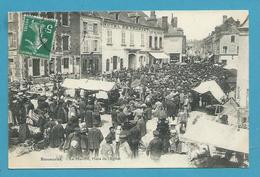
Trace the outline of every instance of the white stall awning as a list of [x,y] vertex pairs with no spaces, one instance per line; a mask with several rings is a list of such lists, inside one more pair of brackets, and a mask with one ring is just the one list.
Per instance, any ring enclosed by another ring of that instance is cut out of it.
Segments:
[[237,129],[237,127],[233,127],[229,125],[222,124],[214,121],[207,120],[202,117],[194,121],[190,121],[187,126],[186,133],[182,136],[182,140],[188,142],[192,142],[206,144],[225,149],[230,150],[236,151],[238,152],[249,153],[249,133],[247,129]]

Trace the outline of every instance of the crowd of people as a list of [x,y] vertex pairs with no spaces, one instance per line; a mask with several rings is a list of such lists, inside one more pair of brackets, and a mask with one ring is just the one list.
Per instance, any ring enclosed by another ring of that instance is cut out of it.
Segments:
[[[227,83],[228,73],[220,66],[214,65],[213,63],[205,61],[200,63],[190,63],[186,65],[170,64],[166,64],[160,67],[156,65],[135,70],[125,69],[102,75],[102,79],[113,81],[117,82],[117,88],[108,93],[108,102],[101,102],[95,96],[92,91],[86,91],[83,96],[79,94],[80,90],[75,90],[75,97],[65,94],[65,88],[61,87],[62,78],[52,80],[54,86],[48,91],[52,93],[48,96],[30,92],[30,88],[31,84],[24,89],[10,89],[9,94],[9,141],[10,145],[16,145],[22,142],[25,147],[33,144],[33,150],[41,150],[47,148],[58,148],[66,153],[68,159],[104,159],[109,160],[138,158],[140,152],[145,152],[148,157],[155,161],[159,161],[162,155],[168,153],[186,153],[185,143],[181,141],[180,136],[185,133],[190,112],[201,107],[203,105],[211,104],[215,100],[209,96],[201,96],[191,90],[205,80],[215,80],[227,94],[230,90]],[[153,137],[147,144],[142,140],[147,134],[147,122],[153,119],[157,119],[157,125],[155,130],[153,130]],[[100,129],[103,125],[101,115],[104,111],[104,106],[106,113],[111,114],[111,123],[108,134],[104,134]],[[37,127],[38,131],[31,132],[31,127]]]

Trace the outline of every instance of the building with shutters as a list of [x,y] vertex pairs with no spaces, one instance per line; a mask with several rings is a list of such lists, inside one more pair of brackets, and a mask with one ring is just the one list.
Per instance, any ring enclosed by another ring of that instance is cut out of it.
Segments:
[[[19,17],[13,25],[11,21],[13,17],[9,17],[9,49],[10,77],[14,80],[31,76],[34,78],[47,78],[51,74],[55,74],[59,73],[76,78],[85,78],[94,75],[126,68],[136,69],[147,65],[162,64],[170,61],[170,53],[164,53],[164,45],[168,46],[165,37],[165,30],[161,19],[156,17],[155,11],[151,11],[149,16],[141,11],[116,11],[92,12],[58,12],[16,13]],[[58,20],[50,59],[45,59],[26,56],[22,56],[18,53],[18,49],[23,22],[23,16],[29,15]],[[171,26],[166,32],[172,32]],[[185,45],[181,39],[179,45]],[[180,57],[183,50],[181,46],[180,53]],[[21,59],[14,59],[15,56]]]
[[238,62],[239,42],[239,32],[238,28],[240,24],[240,22],[235,20],[231,17],[228,18],[225,14],[223,17],[223,23],[220,25],[215,27],[215,29],[208,37],[203,40],[204,44],[203,46],[204,50],[204,52],[208,54],[212,54],[212,56],[214,56],[215,61],[225,63],[227,69],[237,69]]
[[168,54],[170,57],[170,63],[181,62],[183,62],[183,57],[185,56],[186,52],[186,37],[182,28],[178,27],[178,18],[172,16],[171,22],[172,23],[168,24],[168,16],[162,17],[162,21],[161,26],[164,30],[164,52]]
[[21,23],[22,19],[22,15],[19,13],[8,13],[8,63],[9,67],[8,68],[9,80],[12,81],[16,80],[20,80],[22,79],[24,75],[23,70],[23,62],[22,57],[18,52],[19,43],[21,35],[21,32],[20,32],[22,28]]
[[163,30],[159,25],[156,16],[155,11],[151,11],[150,17],[141,11],[136,12],[116,11],[111,12],[102,12],[98,14],[102,19],[102,72],[111,72],[115,70],[120,70],[124,68],[136,69],[146,65],[153,65],[158,59],[161,63],[163,58],[156,58],[154,53],[158,54],[163,56]]

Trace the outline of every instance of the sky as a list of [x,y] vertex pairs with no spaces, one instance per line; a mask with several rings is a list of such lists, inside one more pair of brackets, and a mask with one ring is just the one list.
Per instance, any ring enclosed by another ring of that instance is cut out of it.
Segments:
[[[223,15],[227,15],[229,17],[227,18],[232,17],[236,20],[240,20],[241,23],[245,20],[248,14],[248,11],[244,10],[223,10],[205,11],[207,10],[201,11],[190,10],[188,11],[156,11],[156,13],[157,17],[168,16],[168,20],[170,24],[172,13],[174,17],[178,17],[178,27],[182,27],[187,38],[187,40],[193,40],[195,39],[200,40],[206,37],[214,30],[215,26],[221,25],[223,20]],[[150,15],[150,11],[143,11],[148,15]]]

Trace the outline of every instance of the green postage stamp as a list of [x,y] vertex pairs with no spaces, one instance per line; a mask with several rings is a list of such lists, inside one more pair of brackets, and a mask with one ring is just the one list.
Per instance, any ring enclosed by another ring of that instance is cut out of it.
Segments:
[[53,38],[55,33],[56,27],[56,20],[52,19],[47,19],[30,16],[25,16],[24,19],[24,23],[21,42],[20,45],[20,54],[22,54],[32,56],[49,59],[50,57],[50,53],[52,48]]

